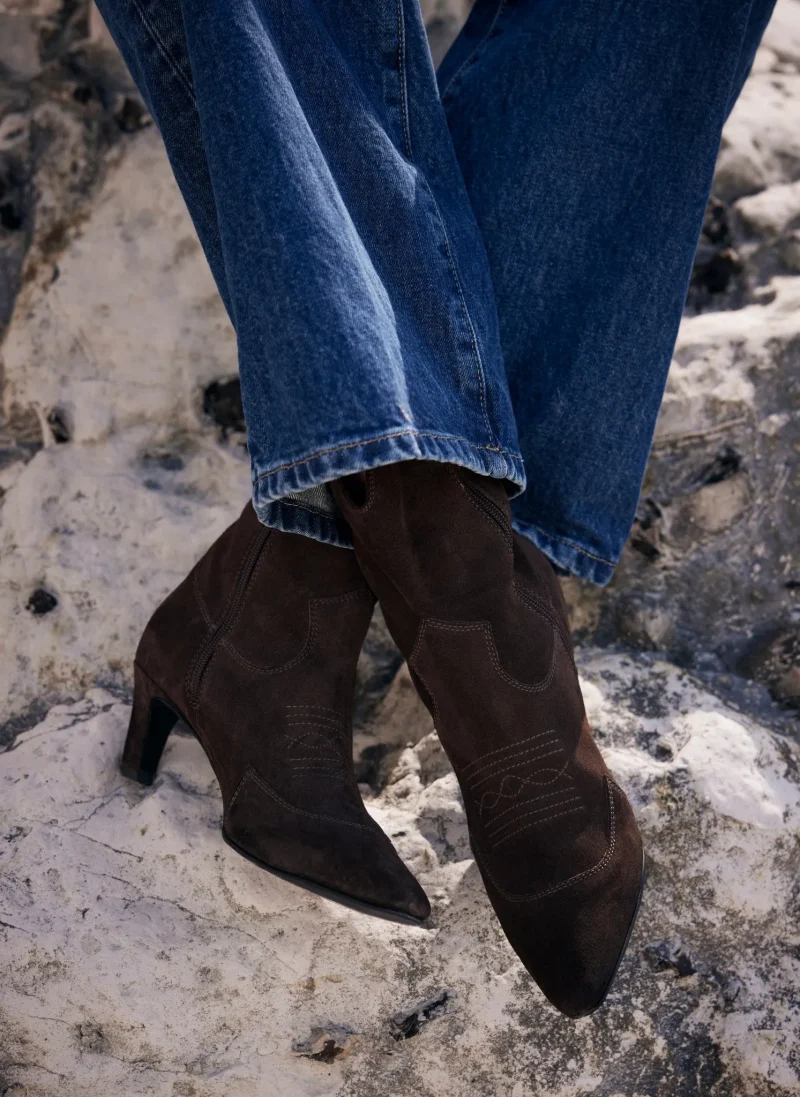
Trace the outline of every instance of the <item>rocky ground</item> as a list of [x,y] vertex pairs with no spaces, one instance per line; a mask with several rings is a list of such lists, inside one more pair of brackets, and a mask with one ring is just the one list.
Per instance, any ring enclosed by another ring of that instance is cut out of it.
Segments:
[[[247,499],[248,477],[233,338],[158,140],[95,14],[78,0],[0,0],[0,621],[0,1095],[110,1094],[449,1097],[507,1094],[511,1097],[737,1097],[800,1094],[800,752],[795,744],[800,691],[800,1],[781,0],[745,91],[726,129],[715,186],[636,526],[615,581],[604,593],[568,582],[587,704],[609,764],[635,803],[647,842],[649,883],[643,913],[609,1006],[578,1024],[558,1018],[526,976],[496,928],[469,853],[458,791],[428,719],[377,620],[361,664],[355,762],[368,802],[434,900],[434,923],[426,930],[393,926],[350,913],[264,876],[221,844],[217,785],[194,739],[173,735],[158,782],[142,791],[116,775],[128,712],[131,654],[148,614]],[[427,4],[437,56],[469,4]]]

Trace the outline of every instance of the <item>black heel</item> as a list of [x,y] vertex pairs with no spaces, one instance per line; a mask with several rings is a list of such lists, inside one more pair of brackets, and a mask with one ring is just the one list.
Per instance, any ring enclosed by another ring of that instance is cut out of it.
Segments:
[[135,664],[134,673],[134,698],[131,719],[120,766],[120,770],[123,775],[144,785],[152,785],[168,736],[180,717],[160,695],[157,685]]

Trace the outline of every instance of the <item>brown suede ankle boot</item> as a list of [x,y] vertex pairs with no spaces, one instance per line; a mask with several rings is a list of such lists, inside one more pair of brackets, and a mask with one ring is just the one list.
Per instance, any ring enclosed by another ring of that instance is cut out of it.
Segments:
[[233,848],[260,866],[326,897],[367,912],[416,924],[431,912],[426,895],[362,803],[353,772],[351,718],[356,665],[375,602],[351,551],[263,527],[249,503],[238,520],[217,540],[184,581],[155,612],[142,637],[136,654],[134,706],[121,766],[123,774],[148,785],[153,780],[167,736],[179,717],[197,734],[219,781],[223,798],[223,837]]
[[461,785],[474,854],[492,903],[510,943],[550,1001],[564,1013],[575,1018],[591,1012],[604,1000],[630,935],[640,899],[643,876],[642,841],[628,800],[612,779],[593,740],[583,706],[559,581],[546,557],[530,543],[512,532],[507,496],[502,483],[449,465],[411,460],[345,479],[332,486],[338,503],[351,526],[361,569],[380,601],[389,628],[404,655]]

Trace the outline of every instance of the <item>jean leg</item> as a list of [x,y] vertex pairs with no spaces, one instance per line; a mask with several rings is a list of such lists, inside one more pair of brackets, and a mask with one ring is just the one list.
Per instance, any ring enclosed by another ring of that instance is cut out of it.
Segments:
[[685,299],[723,125],[743,82],[774,4],[769,0],[595,0],[480,0],[438,71],[440,89],[456,151],[488,253],[500,323],[501,343],[529,484],[513,504],[516,527],[565,568],[598,584],[608,582],[632,523]]
[[[522,488],[525,480],[503,366],[487,260],[449,136],[417,0],[292,0],[118,0],[101,0],[101,7],[158,121],[189,206],[202,191],[202,216],[192,209],[205,246],[213,214],[217,224],[211,249],[236,331],[256,507],[263,521],[340,544],[349,539],[321,485],[342,475],[412,457],[455,462]],[[193,155],[181,158],[189,140]],[[182,107],[174,113],[175,91]]]

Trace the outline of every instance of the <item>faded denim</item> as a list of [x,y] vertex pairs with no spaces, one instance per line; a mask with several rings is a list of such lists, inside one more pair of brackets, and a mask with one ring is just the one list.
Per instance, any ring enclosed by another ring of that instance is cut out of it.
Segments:
[[325,482],[346,474],[413,457],[451,462],[508,482],[516,527],[562,568],[597,583],[607,583],[630,529],[680,319],[724,120],[738,96],[774,0],[479,0],[466,26],[435,74],[416,0],[101,0],[98,4],[164,137],[168,155],[237,335],[256,510],[265,523],[341,545],[350,541]]

